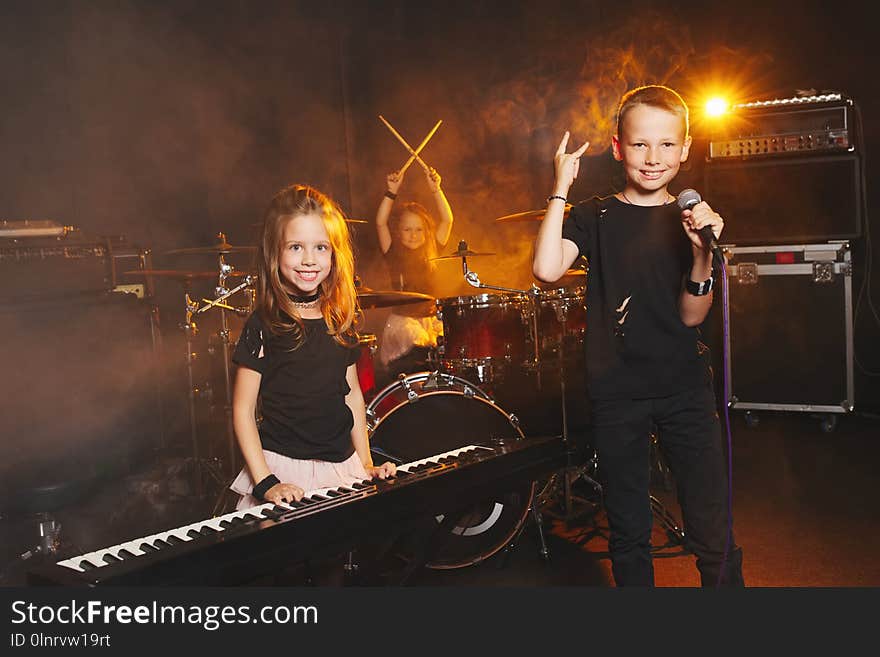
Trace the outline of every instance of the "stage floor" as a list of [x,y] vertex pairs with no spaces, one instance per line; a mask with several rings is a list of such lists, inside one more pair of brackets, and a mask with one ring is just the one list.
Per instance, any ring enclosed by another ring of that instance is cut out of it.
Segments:
[[[744,576],[748,587],[847,587],[880,585],[880,564],[875,551],[880,542],[880,510],[876,501],[880,474],[880,417],[856,414],[842,417],[835,432],[823,433],[818,420],[805,414],[763,414],[757,427],[747,427],[741,414],[733,414],[734,531],[744,553]],[[181,460],[170,458],[146,464],[126,475],[110,479],[74,504],[57,510],[53,515],[61,525],[62,549],[78,554],[210,517],[215,499],[198,500],[192,496]],[[612,586],[607,550],[607,523],[600,505],[586,505],[582,514],[565,521],[544,515],[549,560],[541,557],[539,537],[530,519],[514,546],[476,565],[448,570],[419,570],[408,581],[408,586]],[[36,519],[8,514],[0,520],[0,553],[3,559],[2,586],[26,585],[26,569],[42,558],[38,555],[24,561],[19,556],[40,543]],[[655,522],[655,569],[657,586],[687,587],[700,585],[693,557],[672,540],[662,523]],[[653,493],[675,520],[680,518],[673,489],[659,477]],[[581,479],[574,488],[586,496],[590,487]]]

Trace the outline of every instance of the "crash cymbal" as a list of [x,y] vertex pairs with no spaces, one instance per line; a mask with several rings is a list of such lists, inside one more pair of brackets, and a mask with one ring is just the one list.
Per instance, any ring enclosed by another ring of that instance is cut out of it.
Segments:
[[362,308],[378,308],[396,306],[417,303],[433,302],[434,298],[425,294],[413,292],[395,291],[391,290],[385,291],[374,290],[366,287],[360,287],[357,293],[358,300]]
[[256,246],[234,246],[227,241],[225,234],[221,232],[216,235],[217,241],[214,245],[208,246],[182,248],[164,252],[167,254],[218,254],[241,253],[254,253],[256,250]]
[[[132,270],[123,272],[124,275],[164,278],[168,278],[179,281],[217,279],[219,275],[219,271],[198,271],[176,270]],[[247,274],[244,272],[234,271],[228,274],[226,278],[233,277],[242,277]]]
[[[494,222],[508,223],[537,221],[541,221],[546,213],[546,208],[538,210],[533,210],[511,214],[496,218]],[[564,216],[568,216],[570,210],[572,206],[566,203],[564,211]]]

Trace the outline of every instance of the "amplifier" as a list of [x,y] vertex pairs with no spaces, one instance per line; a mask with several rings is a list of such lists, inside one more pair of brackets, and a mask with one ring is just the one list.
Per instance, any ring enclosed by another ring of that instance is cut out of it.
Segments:
[[720,118],[718,125],[710,131],[707,161],[722,160],[783,157],[793,155],[843,153],[855,151],[853,101],[839,93],[750,102],[734,105],[729,113]]
[[703,171],[704,199],[726,219],[721,239],[725,244],[750,245],[785,244],[854,239],[860,236],[862,228],[863,169],[859,156],[853,153],[835,155],[808,155],[783,159],[757,158],[745,161],[726,160],[708,164]]
[[147,283],[142,277],[126,276],[124,271],[150,268],[150,252],[130,244],[124,236],[88,237],[72,226],[61,226],[51,221],[1,221],[0,226],[0,277],[5,283],[0,290],[0,301],[9,301],[63,297],[71,294],[104,292],[114,290],[132,292],[140,297],[152,296],[152,290],[145,287]]

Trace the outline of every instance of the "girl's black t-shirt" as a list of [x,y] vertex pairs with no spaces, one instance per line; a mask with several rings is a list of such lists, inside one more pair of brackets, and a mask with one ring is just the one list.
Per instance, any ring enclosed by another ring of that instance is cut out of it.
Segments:
[[586,349],[587,385],[593,399],[630,399],[663,397],[705,384],[710,381],[707,347],[701,343],[699,328],[684,325],[679,315],[679,298],[685,276],[689,276],[692,265],[692,248],[681,226],[680,211],[676,203],[650,207],[627,204],[611,196],[591,199],[573,207],[563,225],[563,238],[572,241],[589,263],[586,298],[587,312]]
[[388,250],[384,255],[389,271],[391,290],[414,292],[433,295],[437,294],[436,275],[427,256],[428,252],[427,245],[423,245],[417,249],[409,249],[392,242]]
[[262,375],[259,394],[262,419],[258,427],[263,448],[293,458],[341,462],[353,455],[354,449],[351,439],[353,416],[345,401],[345,396],[351,391],[346,379],[346,369],[358,360],[359,352],[356,342],[352,347],[342,346],[328,334],[324,319],[303,319],[305,340],[297,349],[291,349],[293,342],[291,335],[273,335],[265,326],[258,313],[254,312],[247,320],[231,359],[235,364],[257,371]]

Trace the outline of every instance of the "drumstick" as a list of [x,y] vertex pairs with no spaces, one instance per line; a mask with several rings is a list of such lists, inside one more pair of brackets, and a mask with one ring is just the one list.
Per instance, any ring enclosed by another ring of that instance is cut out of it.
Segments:
[[426,172],[429,171],[429,167],[418,155],[418,153],[424,146],[436,130],[440,122],[436,125],[427,138],[423,141],[418,150],[413,150],[406,140],[399,134],[383,116],[379,115],[380,119],[411,154],[411,156],[403,166],[399,172],[402,175],[411,164],[413,160],[418,160],[420,164]]
[[403,173],[411,164],[413,160],[417,160],[426,172],[430,172],[430,168],[418,155],[432,137],[442,122],[442,119],[437,122],[433,128],[423,140],[417,149],[414,150],[383,116],[379,115],[380,119],[392,133],[411,154],[410,158],[401,169],[399,173]]
[[432,137],[443,121],[439,120],[414,152],[410,149],[412,153],[410,158],[401,170],[405,172],[414,159],[418,159],[421,165],[426,172],[430,173],[429,167],[418,155]]

